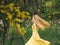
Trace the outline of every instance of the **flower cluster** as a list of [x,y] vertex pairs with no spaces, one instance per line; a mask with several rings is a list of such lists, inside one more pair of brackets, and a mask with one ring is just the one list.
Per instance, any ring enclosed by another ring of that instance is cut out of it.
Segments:
[[[25,28],[23,26],[22,28],[20,23],[23,23],[24,19],[27,19],[25,18],[30,19],[30,13],[26,11],[20,11],[20,9],[19,5],[17,5],[13,3],[12,3],[5,5],[4,3],[0,5],[0,12],[4,14],[5,14],[6,18],[3,18],[9,21],[9,26],[12,27],[17,27],[18,32],[23,35],[24,35],[25,32],[26,34]],[[4,16],[3,14],[2,16]]]

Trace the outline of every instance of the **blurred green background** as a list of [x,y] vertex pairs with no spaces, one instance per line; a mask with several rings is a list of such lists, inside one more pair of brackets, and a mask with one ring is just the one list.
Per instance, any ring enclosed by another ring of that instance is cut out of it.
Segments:
[[28,41],[32,34],[32,28],[31,27],[33,23],[32,22],[32,18],[34,15],[34,14],[38,13],[39,16],[48,21],[51,25],[51,27],[46,29],[44,30],[46,31],[44,31],[40,29],[39,29],[38,33],[39,32],[41,38],[42,38],[51,42],[51,45],[60,45],[60,0],[0,0],[0,45],[26,45],[24,44]]

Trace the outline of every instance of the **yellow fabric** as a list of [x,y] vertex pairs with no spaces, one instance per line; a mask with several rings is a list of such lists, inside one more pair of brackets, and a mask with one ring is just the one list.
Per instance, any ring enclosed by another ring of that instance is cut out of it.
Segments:
[[37,33],[34,32],[32,33],[35,33],[35,36],[33,34],[27,43],[24,45],[50,45],[50,42],[47,41],[40,38],[38,33],[36,32]]
[[34,28],[32,27],[34,31],[33,32],[31,37],[27,42],[25,45],[50,45],[50,42],[45,40],[41,39],[38,33],[38,30],[34,30],[37,28],[35,26]]

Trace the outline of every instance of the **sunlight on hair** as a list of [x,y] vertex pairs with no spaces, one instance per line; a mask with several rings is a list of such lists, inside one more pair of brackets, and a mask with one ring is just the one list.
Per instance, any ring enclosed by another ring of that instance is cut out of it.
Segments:
[[36,24],[39,28],[43,30],[48,27],[50,27],[50,23],[49,23],[37,15],[36,14],[33,18],[33,22],[36,23]]

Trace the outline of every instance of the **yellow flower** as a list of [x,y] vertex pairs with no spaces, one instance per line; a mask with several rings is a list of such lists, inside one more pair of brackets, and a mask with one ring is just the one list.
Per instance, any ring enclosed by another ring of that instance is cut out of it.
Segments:
[[20,24],[16,24],[16,26],[19,30],[20,28]]
[[13,7],[14,5],[15,4],[11,3],[10,2],[9,7]]
[[28,12],[25,13],[28,15],[30,15],[30,13]]
[[12,15],[8,15],[8,18],[11,19],[12,19]]
[[20,19],[20,22],[23,22],[24,20],[25,19]]
[[32,17],[28,16],[28,20],[29,19]]
[[11,20],[12,18],[12,14],[8,12],[6,13],[8,18],[9,19]]
[[16,26],[18,30],[17,30],[19,34],[21,31],[20,24],[16,24]]
[[19,9],[15,9],[16,12],[20,12],[20,10]]
[[18,30],[17,30],[20,35],[21,30],[19,27]]
[[6,12],[7,15],[10,15],[10,12]]
[[16,24],[18,31],[17,29],[18,33],[19,33],[23,36],[26,32],[24,27],[20,27],[20,24]]
[[20,28],[20,24],[17,23],[16,26],[18,28]]
[[23,36],[26,32],[24,27],[22,27],[20,31],[20,34]]
[[50,18],[51,18],[50,14],[49,17]]
[[11,11],[13,11],[13,7],[9,7]]
[[25,14],[25,11],[22,11],[22,14]]
[[4,12],[4,10],[0,10],[3,14]]
[[10,26],[12,26],[13,27],[14,25],[14,21],[12,21],[11,23],[10,21]]
[[51,1],[49,1],[44,4],[48,7],[51,7],[53,4],[53,2]]
[[16,18],[15,21],[20,22],[20,19]]
[[20,17],[20,14],[22,13],[18,12],[17,15],[17,17]]
[[22,14],[21,12],[20,17],[25,18],[26,18],[26,16],[23,12]]
[[26,15],[22,15],[22,18],[26,18]]

